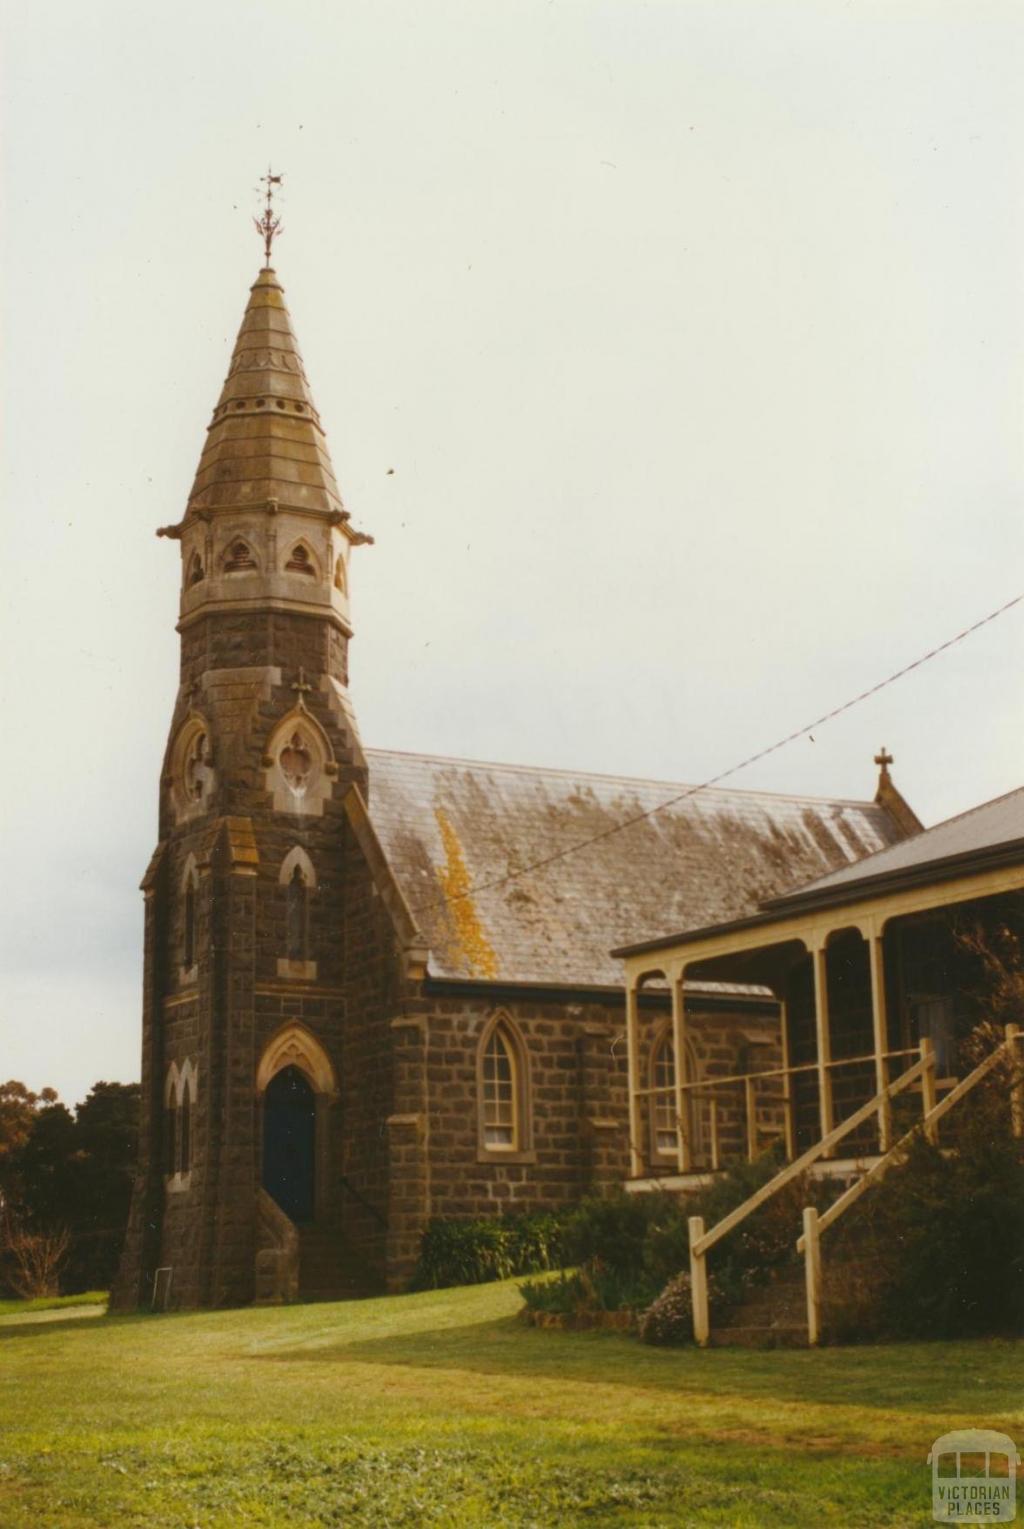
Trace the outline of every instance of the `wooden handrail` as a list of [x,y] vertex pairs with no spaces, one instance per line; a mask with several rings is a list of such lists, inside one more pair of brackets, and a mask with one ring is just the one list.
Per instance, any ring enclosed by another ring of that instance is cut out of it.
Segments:
[[757,1191],[691,1246],[691,1256],[701,1258],[726,1235],[788,1183],[798,1176],[871,1116],[876,1115],[882,1098],[886,1096],[890,1098],[907,1087],[920,1076],[928,1064],[923,1057],[881,1093],[876,1095]]
[[[825,1211],[819,1215],[817,1223],[818,1231],[824,1231],[851,1207],[869,1187],[906,1156],[907,1151],[918,1130],[922,1130],[932,1139],[931,1128],[990,1072],[1004,1053],[1008,1054],[1016,1036],[1009,1036],[939,1102],[926,1113],[921,1122],[903,1136],[886,1155],[874,1164]],[[806,1249],[806,1235],[801,1235],[796,1244],[797,1252],[804,1253]]]
[[[685,1091],[704,1090],[729,1085],[745,1084],[749,1080],[783,1077],[799,1073],[818,1070],[818,1062],[763,1070],[757,1072],[719,1077],[708,1077],[684,1082],[679,1086]],[[875,1053],[849,1058],[832,1058],[826,1064],[827,1068],[834,1069],[846,1066],[872,1064],[875,1060]],[[675,1085],[671,1084],[634,1090],[635,1097],[648,1097],[660,1094],[674,1094]],[[916,1047],[881,1053],[886,1060],[903,1056],[918,1055]]]

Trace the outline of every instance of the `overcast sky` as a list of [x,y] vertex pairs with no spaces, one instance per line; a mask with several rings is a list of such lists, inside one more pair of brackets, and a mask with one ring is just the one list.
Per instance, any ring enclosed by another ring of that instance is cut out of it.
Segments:
[[[695,782],[716,773],[876,682],[1024,589],[1023,10],[1017,0],[651,0],[176,0],[174,4],[8,0],[3,54],[4,707],[4,980],[0,1072],[79,1099],[95,1079],[138,1077],[142,903],[136,886],[155,842],[158,775],[177,679],[178,548],[152,533],[180,517],[261,251],[251,225],[257,179],[270,158],[286,175],[278,268],[348,509],[377,542],[355,553],[352,689],[369,745]],[[870,702],[735,779],[752,788],[869,798],[880,743],[895,753],[894,779],[928,823],[1021,784],[1023,605]]]

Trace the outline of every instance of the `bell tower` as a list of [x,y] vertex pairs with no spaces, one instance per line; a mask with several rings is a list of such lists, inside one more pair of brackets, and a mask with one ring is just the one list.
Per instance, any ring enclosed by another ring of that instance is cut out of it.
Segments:
[[358,1105],[340,1108],[347,1030],[343,927],[346,907],[345,800],[353,792],[367,799],[367,772],[348,691],[349,571],[353,548],[372,539],[354,530],[344,508],[277,274],[270,265],[271,177],[268,181],[267,262],[254,281],[182,520],[157,532],[179,545],[181,669],[160,786],[159,841],[145,876],[142,1148],[140,1170],[115,1300],[122,1308],[150,1302],[156,1279],[159,1304],[190,1306],[246,1302],[257,1296],[303,1237],[339,1278],[344,1240],[343,1209],[335,1197],[346,1163],[341,1117],[357,1125]]

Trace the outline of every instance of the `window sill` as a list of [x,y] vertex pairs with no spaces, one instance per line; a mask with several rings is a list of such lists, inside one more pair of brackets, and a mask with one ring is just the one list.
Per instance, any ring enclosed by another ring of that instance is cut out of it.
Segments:
[[535,1164],[537,1160],[536,1150],[520,1151],[512,1149],[478,1147],[477,1160],[479,1164],[507,1164],[514,1165]]
[[286,979],[311,981],[317,979],[317,963],[313,961],[302,961],[277,958],[277,976]]
[[188,1191],[191,1186],[191,1170],[185,1174],[177,1173],[165,1177],[165,1188],[168,1193],[179,1193]]
[[197,985],[198,973],[198,967],[196,963],[189,967],[179,967],[179,985],[183,987],[193,987]]

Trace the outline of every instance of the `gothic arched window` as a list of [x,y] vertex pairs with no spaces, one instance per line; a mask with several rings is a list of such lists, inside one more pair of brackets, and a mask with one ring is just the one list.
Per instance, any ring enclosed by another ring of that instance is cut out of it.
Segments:
[[186,1077],[183,1084],[179,1115],[178,1140],[178,1158],[177,1171],[183,1176],[190,1172],[191,1164],[191,1094],[190,1079]]
[[224,573],[230,573],[255,570],[257,565],[248,544],[242,539],[238,538],[229,545],[223,564]]
[[[652,1157],[657,1163],[678,1162],[679,1140],[679,1119],[677,1113],[675,1048],[671,1024],[667,1024],[656,1038],[650,1056],[650,1087],[659,1091],[651,1094],[650,1123],[650,1144]],[[684,1090],[683,1123],[687,1135],[691,1157],[698,1157],[702,1148],[704,1133],[700,1120],[699,1102],[688,1090]],[[688,1040],[685,1045],[684,1083],[697,1080],[699,1071],[696,1055]]]
[[196,871],[192,866],[187,875],[184,893],[183,920],[183,967],[187,973],[196,965],[197,955],[197,945],[198,879]]
[[500,1029],[496,1027],[492,1032],[483,1055],[483,1089],[484,1141],[486,1146],[515,1148],[516,1143],[516,1088],[515,1061],[512,1051]]
[[163,1164],[168,1189],[174,1192],[188,1190],[192,1161],[192,1112],[197,1093],[197,1075],[194,1062],[188,1058],[180,1068],[177,1062],[172,1062],[167,1075],[164,1092]]
[[205,732],[199,731],[195,735],[186,754],[184,769],[184,780],[185,794],[190,802],[201,803],[208,789],[210,775],[210,756],[208,736]]
[[175,737],[171,750],[167,783],[170,787],[170,804],[177,821],[198,817],[209,810],[216,782],[212,737],[205,719],[195,710],[191,708]]
[[306,961],[308,952],[308,905],[309,889],[301,866],[296,864],[287,885],[286,898],[286,913],[287,959],[291,961]]
[[315,577],[316,569],[309,552],[303,544],[299,543],[295,545],[288,560],[285,565],[286,570]]
[[[275,811],[299,815],[322,815],[324,800],[330,797],[337,772],[328,738],[311,713],[304,707],[298,707],[280,720],[268,741],[262,764],[267,771],[266,785],[273,793]],[[307,876],[308,885],[315,886],[315,877]],[[288,865],[288,878],[293,867]]]
[[482,1154],[524,1152],[529,1146],[529,1116],[528,1065],[524,1047],[518,1034],[506,1016],[499,1016],[483,1034],[478,1052],[479,1143]]
[[188,585],[191,586],[201,581],[205,578],[205,573],[202,561],[198,552],[194,552],[190,561],[189,566],[187,580]]
[[651,1083],[653,1088],[660,1091],[652,1095],[653,1137],[654,1149],[657,1154],[676,1154],[678,1150],[678,1132],[676,1106],[674,1091],[676,1078],[675,1065],[675,1051],[671,1032],[667,1029],[653,1051],[651,1067]]

